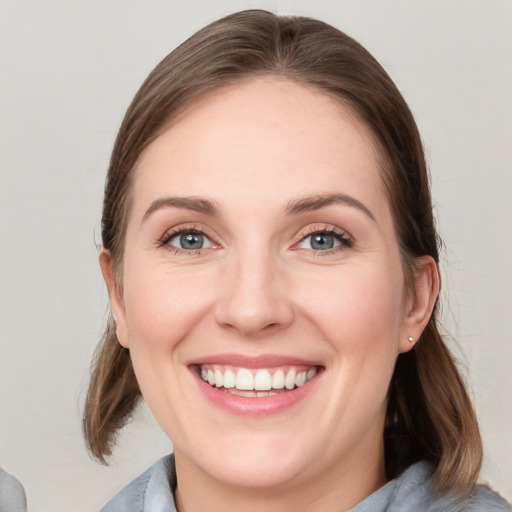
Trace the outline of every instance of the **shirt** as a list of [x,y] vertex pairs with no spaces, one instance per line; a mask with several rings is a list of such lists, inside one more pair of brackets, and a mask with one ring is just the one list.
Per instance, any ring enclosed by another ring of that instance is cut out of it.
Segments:
[[[450,495],[441,495],[436,489],[432,480],[430,464],[423,461],[412,465],[397,478],[392,480],[351,509],[350,512],[512,512],[512,507],[497,494],[485,486],[477,485],[470,497],[463,499]],[[173,454],[161,459],[125,488],[102,508],[101,512],[177,512],[173,496],[177,481]]]

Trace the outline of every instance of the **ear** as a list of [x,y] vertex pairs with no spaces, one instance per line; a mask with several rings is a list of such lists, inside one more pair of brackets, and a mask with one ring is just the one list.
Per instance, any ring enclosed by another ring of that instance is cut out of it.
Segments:
[[399,345],[399,352],[402,353],[409,351],[419,339],[429,320],[433,311],[439,293],[440,285],[440,279],[437,265],[432,257],[428,256],[424,256],[417,259],[416,261],[413,279],[413,288],[408,297],[405,304],[404,316]]
[[109,251],[103,248],[102,248],[99,255],[99,261],[103,277],[107,287],[110,301],[111,310],[115,325],[117,338],[120,344],[125,348],[129,348],[124,301],[122,293],[118,284],[114,279],[111,256]]

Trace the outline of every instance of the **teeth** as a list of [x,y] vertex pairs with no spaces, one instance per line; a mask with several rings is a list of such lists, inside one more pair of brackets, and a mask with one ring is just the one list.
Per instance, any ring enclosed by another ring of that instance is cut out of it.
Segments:
[[269,390],[272,388],[272,378],[269,372],[265,370],[258,370],[255,376],[254,381],[254,389],[262,391]]
[[236,382],[235,387],[240,390],[254,390],[254,378],[252,374],[249,370],[241,368],[243,369],[238,370],[236,377]]
[[236,384],[236,377],[234,372],[230,370],[227,370],[224,374],[224,387],[228,389],[234,388]]
[[306,380],[306,372],[299,372],[296,377],[295,381],[295,385],[298,387],[299,387],[305,384]]
[[[222,367],[214,365],[209,367],[205,366],[201,367],[200,374],[202,380],[217,388],[222,388],[226,390],[232,390],[231,393],[246,396],[270,396],[274,394],[273,390],[291,390],[296,387],[300,387],[317,375],[317,368],[313,367],[308,370],[299,370],[291,368],[287,370],[279,369],[272,373],[266,369],[251,370],[244,368],[239,368],[238,371],[229,369],[223,371]],[[240,391],[244,393],[238,393]]]
[[289,390],[293,389],[295,387],[296,371],[294,370],[290,370],[287,374],[285,380],[285,387]]
[[281,370],[277,370],[272,377],[272,388],[275,389],[281,389],[285,387],[285,379],[284,372]]

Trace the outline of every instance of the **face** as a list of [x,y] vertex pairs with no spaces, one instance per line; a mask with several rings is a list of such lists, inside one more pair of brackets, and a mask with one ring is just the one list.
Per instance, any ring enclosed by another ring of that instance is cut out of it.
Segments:
[[268,78],[219,89],[199,101],[150,145],[139,161],[135,173],[123,263],[121,288],[111,285],[111,297],[119,341],[129,349],[144,399],[173,443],[178,462],[222,482],[251,487],[277,487],[345,472],[382,468],[386,395],[397,355],[409,347],[408,336],[418,337],[418,327],[413,324],[412,299],[406,295],[400,255],[387,198],[380,175],[379,156],[371,134],[347,108],[328,96],[289,81]]

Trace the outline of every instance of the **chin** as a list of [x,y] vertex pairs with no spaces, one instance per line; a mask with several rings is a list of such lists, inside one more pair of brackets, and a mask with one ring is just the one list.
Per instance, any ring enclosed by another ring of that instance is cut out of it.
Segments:
[[304,469],[297,455],[301,452],[295,452],[292,457],[280,457],[258,445],[258,441],[255,441],[256,449],[248,450],[244,453],[237,450],[233,450],[224,453],[222,459],[209,460],[203,456],[198,463],[203,471],[224,484],[235,487],[240,487],[248,489],[260,489],[281,488],[292,482],[296,482]]
[[278,428],[270,422],[266,425],[261,422],[250,427],[240,420],[238,428],[211,424],[207,432],[195,433],[190,430],[186,433],[187,437],[175,436],[174,449],[178,472],[180,468],[215,480],[229,486],[258,489],[285,486],[289,482],[294,481],[305,469],[308,457],[305,447],[312,444],[299,432],[290,432],[284,423]]

